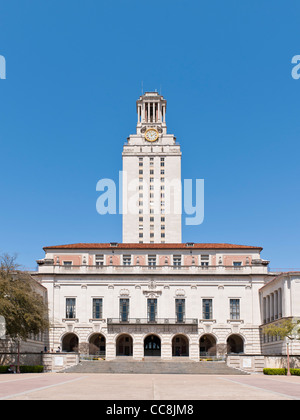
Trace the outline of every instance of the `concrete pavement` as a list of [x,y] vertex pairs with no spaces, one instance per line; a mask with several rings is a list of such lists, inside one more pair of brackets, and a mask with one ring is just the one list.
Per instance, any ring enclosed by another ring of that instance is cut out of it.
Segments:
[[300,377],[268,376],[257,374],[244,376],[192,375],[152,375],[116,374],[86,374],[46,373],[40,374],[0,375],[0,400],[105,400],[109,401],[118,400],[148,400],[152,401],[167,400],[185,400],[190,402],[196,400],[300,400]]

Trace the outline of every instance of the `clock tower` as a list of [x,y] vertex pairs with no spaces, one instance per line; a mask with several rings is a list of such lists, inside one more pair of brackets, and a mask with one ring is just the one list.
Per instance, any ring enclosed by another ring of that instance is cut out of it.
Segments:
[[123,181],[122,185],[123,211],[123,243],[181,243],[181,216],[182,210],[181,187],[181,155],[180,146],[173,135],[167,133],[166,118],[166,100],[156,92],[147,92],[137,100],[137,121],[136,134],[130,135],[123,149]]

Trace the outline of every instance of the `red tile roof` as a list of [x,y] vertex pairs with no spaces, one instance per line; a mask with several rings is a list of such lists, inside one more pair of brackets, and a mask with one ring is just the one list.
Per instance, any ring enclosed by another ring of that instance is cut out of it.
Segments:
[[261,251],[263,248],[254,246],[238,245],[234,244],[220,243],[194,243],[193,245],[189,245],[189,243],[173,243],[169,244],[163,243],[141,243],[116,243],[116,246],[109,243],[77,243],[73,244],[50,246],[43,247],[44,250],[55,249],[246,249],[257,250]]

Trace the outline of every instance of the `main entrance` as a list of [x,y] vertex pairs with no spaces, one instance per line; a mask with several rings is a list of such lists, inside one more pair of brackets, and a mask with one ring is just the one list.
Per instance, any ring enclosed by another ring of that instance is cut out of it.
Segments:
[[160,357],[161,355],[161,341],[159,337],[155,335],[149,335],[151,336],[147,336],[144,341],[144,356],[155,356]]

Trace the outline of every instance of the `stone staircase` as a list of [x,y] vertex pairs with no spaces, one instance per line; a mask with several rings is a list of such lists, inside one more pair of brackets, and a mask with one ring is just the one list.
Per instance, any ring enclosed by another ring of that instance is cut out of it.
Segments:
[[151,358],[151,360],[145,359],[144,361],[124,360],[117,359],[110,361],[90,361],[82,360],[79,364],[61,371],[65,373],[100,373],[123,374],[200,374],[207,375],[211,374],[216,375],[245,375],[247,373],[231,367],[227,366],[225,362],[213,361],[206,361],[196,362],[187,360],[183,361],[163,361],[160,359]]

